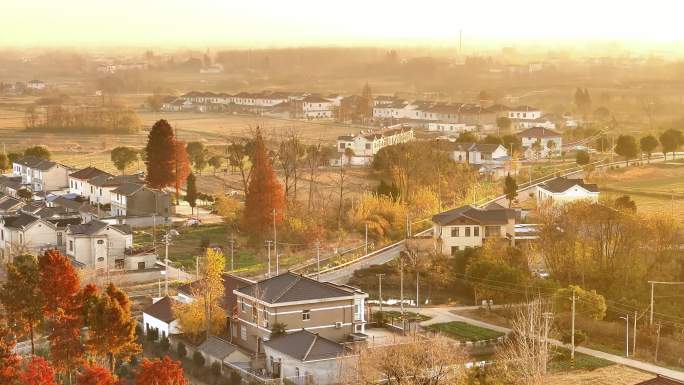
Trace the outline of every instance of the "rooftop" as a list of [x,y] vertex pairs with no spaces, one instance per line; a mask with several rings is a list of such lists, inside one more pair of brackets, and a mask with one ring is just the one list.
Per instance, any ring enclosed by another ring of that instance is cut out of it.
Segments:
[[175,318],[173,311],[173,305],[175,300],[170,297],[165,296],[147,307],[143,310],[143,313],[147,314],[157,319],[166,323],[172,322]]
[[327,282],[322,282],[297,274],[291,272],[287,272],[276,276],[272,277],[244,287],[237,289],[238,292],[253,297],[258,297],[262,301],[273,304],[301,301],[307,301],[332,298],[347,297],[357,294],[363,294],[362,292],[354,288],[347,286],[339,285]]
[[543,138],[558,137],[562,136],[558,133],[549,129],[541,127],[533,127],[522,131],[517,134],[520,137],[528,137]]
[[52,161],[47,160],[33,156],[26,156],[14,162],[15,163],[27,167],[44,171],[48,170],[58,164]]
[[599,192],[598,186],[595,184],[590,184],[586,183],[581,179],[572,179],[561,177],[557,177],[539,185],[539,187],[551,192],[557,193],[561,193],[566,191],[575,186],[579,186],[591,192]]
[[305,330],[302,330],[274,338],[268,341],[264,342],[266,346],[303,362],[318,360],[333,359],[344,354],[344,349],[342,345]]
[[222,339],[215,336],[210,336],[200,345],[199,350],[210,356],[222,360],[226,357],[232,353],[237,350],[237,347]]
[[515,210],[506,208],[481,209],[471,205],[467,205],[437,214],[432,217],[433,222],[445,226],[453,224],[460,219],[466,219],[484,225],[503,225],[508,223],[510,219],[515,219]]

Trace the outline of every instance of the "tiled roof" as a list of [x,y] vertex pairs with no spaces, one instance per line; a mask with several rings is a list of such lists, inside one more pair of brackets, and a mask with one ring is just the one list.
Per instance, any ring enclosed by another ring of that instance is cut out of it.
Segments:
[[360,292],[346,286],[342,286],[326,282],[322,282],[300,275],[291,272],[287,272],[277,276],[266,279],[242,288],[238,289],[240,293],[254,297],[258,293],[259,299],[268,303],[282,303],[298,301],[304,301],[351,296]]
[[144,188],[144,185],[139,183],[125,183],[113,190],[112,189],[112,193],[114,193],[127,196],[132,195],[137,192],[143,188]]
[[684,382],[677,380],[661,376],[657,377],[634,385],[684,385]]
[[12,197],[6,196],[1,198],[0,199],[0,211],[6,211],[10,210],[17,209],[17,210],[24,205],[24,202],[18,199]]
[[552,192],[556,193],[560,193],[564,192],[573,187],[577,185],[591,192],[600,192],[596,184],[590,184],[584,183],[583,179],[572,179],[561,177],[557,177],[553,179],[543,183],[539,187]]
[[516,134],[520,137],[530,137],[541,138],[558,137],[562,136],[558,133],[549,129],[541,127],[533,127],[520,132],[520,133]]
[[212,357],[222,360],[232,353],[237,350],[237,347],[224,340],[219,338],[215,336],[210,336],[200,345],[199,350],[204,353]]
[[330,103],[330,100],[322,98],[323,97],[313,96],[309,96],[305,98],[304,97],[303,101],[309,103]]
[[15,228],[17,229],[24,228],[39,220],[40,219],[36,216],[22,212],[16,215],[8,216],[3,218],[6,227],[11,228]]
[[521,105],[511,109],[511,111],[527,111],[525,112],[534,111],[539,111],[539,109],[531,106],[525,105]]
[[173,304],[175,300],[167,296],[160,299],[154,303],[145,308],[142,312],[166,323],[172,322],[175,318],[173,311]]
[[70,174],[69,176],[76,179],[83,180],[89,180],[92,178],[97,177],[103,175],[110,176],[112,175],[108,173],[95,167],[87,167]]
[[302,330],[274,338],[268,341],[264,342],[266,346],[303,362],[317,360],[334,359],[344,354],[344,349],[342,345],[305,330]]
[[18,190],[22,188],[23,187],[22,182],[22,177],[20,176],[10,176],[0,175],[0,186],[9,188],[14,190]]
[[71,234],[87,235],[91,235],[95,234],[103,229],[107,227],[111,227],[116,229],[124,234],[132,234],[132,231],[129,225],[122,224],[118,224],[112,225],[108,223],[98,220],[93,220],[89,222],[84,224],[80,224],[73,226],[69,226],[69,230]]
[[487,153],[492,153],[501,146],[498,144],[479,143],[465,142],[454,142],[450,144],[452,151],[477,151]]
[[509,209],[500,209],[496,208],[492,209],[481,209],[470,205],[466,205],[455,209],[450,210],[437,214],[432,217],[432,221],[443,226],[447,226],[452,224],[459,219],[464,219],[473,221],[482,225],[503,225],[508,224],[509,220],[515,218],[515,210]]
[[55,162],[43,159],[33,156],[26,156],[14,162],[21,165],[27,167],[44,171],[47,170],[58,164]]

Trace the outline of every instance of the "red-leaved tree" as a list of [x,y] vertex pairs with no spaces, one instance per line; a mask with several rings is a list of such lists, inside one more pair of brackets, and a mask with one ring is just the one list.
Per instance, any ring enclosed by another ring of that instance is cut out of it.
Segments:
[[257,128],[253,154],[251,176],[248,188],[243,219],[243,224],[246,230],[252,234],[257,234],[262,235],[267,233],[273,224],[275,209],[275,220],[277,224],[283,221],[283,210],[284,202],[282,186],[278,180],[269,159],[262,135],[259,129]]
[[173,361],[167,355],[162,359],[157,359],[153,360],[143,359],[136,376],[136,385],[185,385],[187,382],[184,376],[182,367],[180,361]]
[[147,170],[146,179],[147,184],[154,188],[161,188],[173,185],[175,181],[175,140],[173,128],[167,121],[162,119],[156,122],[153,126],[148,136],[148,142],[145,149]]
[[77,377],[76,385],[116,385],[123,384],[105,368],[95,365],[86,365],[81,372]]
[[175,140],[174,145],[174,181],[176,197],[176,203],[179,199],[180,189],[186,182],[187,178],[190,173],[190,165],[186,143],[179,140]]
[[58,385],[55,381],[55,371],[46,360],[36,355],[28,364],[26,368],[19,376],[20,383],[23,385]]
[[0,314],[0,384],[12,385],[17,384],[17,375],[18,375],[21,357],[14,352],[16,341],[14,335],[8,326],[6,321]]

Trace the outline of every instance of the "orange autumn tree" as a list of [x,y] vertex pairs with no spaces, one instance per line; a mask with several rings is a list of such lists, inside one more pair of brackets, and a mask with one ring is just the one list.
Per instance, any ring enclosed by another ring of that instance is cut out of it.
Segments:
[[116,377],[111,374],[108,370],[102,367],[95,365],[85,365],[81,373],[77,377],[76,385],[123,385],[123,382],[118,381]]
[[0,313],[0,384],[6,384],[10,385],[17,384],[17,375],[19,371],[19,367],[21,362],[21,357],[15,353],[16,340],[15,340],[14,335],[7,324],[7,320],[2,317]]
[[128,296],[111,282],[102,294],[96,297],[89,305],[87,316],[89,331],[86,346],[88,351],[99,357],[106,358],[109,364],[109,370],[113,372],[117,359],[125,359],[141,351],[140,345],[136,342],[135,321],[132,316],[130,302]]
[[136,380],[136,385],[185,385],[187,382],[184,376],[182,367],[179,361],[173,361],[166,355],[162,360],[158,359],[153,360],[143,359],[143,360],[138,370]]
[[275,222],[280,224],[283,220],[283,209],[284,205],[283,188],[277,178],[270,161],[267,152],[261,132],[259,128],[257,128],[252,161],[251,177],[246,195],[246,199],[245,208],[243,216],[243,227],[250,233],[254,235],[262,235],[267,234],[272,227],[274,218],[274,209],[275,211]]
[[35,356],[28,364],[26,368],[19,376],[20,383],[23,385],[58,385],[55,381],[55,371],[46,360],[41,357]]
[[81,343],[81,330],[84,324],[83,315],[83,304],[85,297],[80,288],[80,280],[68,257],[55,250],[47,250],[39,259],[40,288],[45,298],[49,299],[44,303],[44,313],[47,321],[48,337],[50,348],[50,359],[56,370],[67,377],[71,384],[71,375],[73,371],[83,360],[84,349]]

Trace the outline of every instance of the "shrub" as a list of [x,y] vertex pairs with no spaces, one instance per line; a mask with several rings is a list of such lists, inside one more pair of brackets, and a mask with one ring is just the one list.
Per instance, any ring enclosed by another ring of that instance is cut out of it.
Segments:
[[158,329],[154,329],[148,329],[147,336],[147,340],[153,342],[158,340],[159,336],[159,334]]
[[234,370],[232,371],[231,371],[229,379],[227,383],[230,385],[240,385],[242,382],[242,377],[240,373]]
[[192,358],[193,362],[193,363],[197,368],[201,368],[204,367],[205,363],[205,359],[202,354],[198,351],[195,351]]
[[170,347],[170,343],[167,337],[163,337],[159,342],[159,347],[162,352],[168,352]]
[[211,370],[214,375],[218,377],[219,376],[221,375],[221,363],[217,362],[213,362],[211,366]]
[[373,318],[378,326],[384,326],[386,323],[386,314],[383,312],[378,311],[373,314]]
[[187,355],[187,350],[185,345],[183,342],[179,342],[177,346],[177,352],[180,358],[185,358]]

